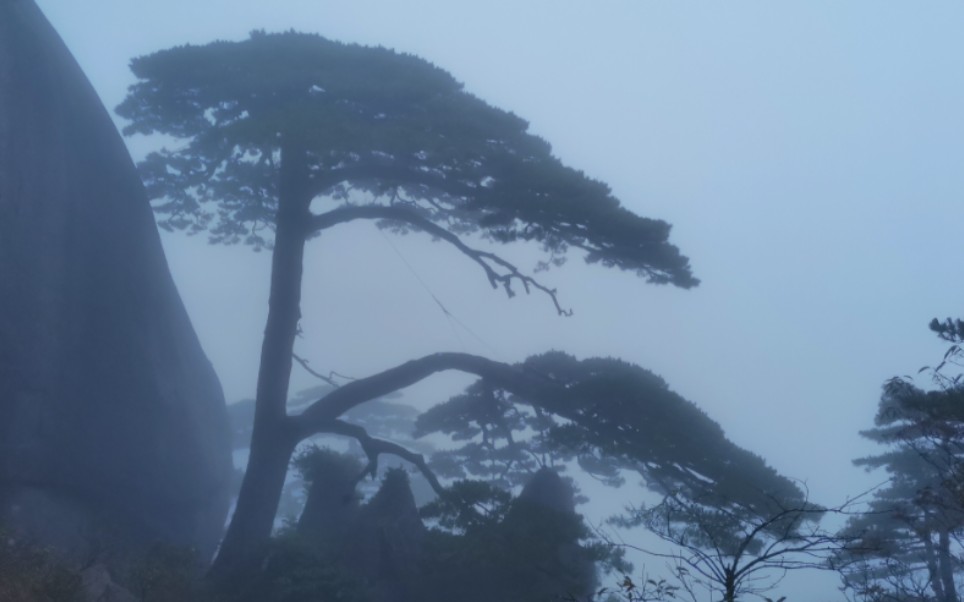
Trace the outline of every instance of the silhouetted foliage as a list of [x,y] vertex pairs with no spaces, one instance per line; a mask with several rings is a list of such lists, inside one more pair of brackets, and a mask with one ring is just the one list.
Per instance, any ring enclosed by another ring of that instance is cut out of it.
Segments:
[[[385,49],[338,43],[319,36],[293,33],[269,34],[254,32],[249,40],[179,47],[132,60],[131,68],[139,80],[116,111],[131,122],[124,133],[161,133],[190,141],[185,146],[152,154],[141,167],[165,227],[210,232],[214,242],[264,244],[274,226],[283,186],[278,180],[282,147],[295,139],[305,150],[304,196],[326,196],[334,206],[350,207],[362,199],[350,196],[351,191],[362,191],[395,207],[408,206],[424,218],[439,221],[454,232],[477,231],[498,241],[529,240],[540,242],[557,262],[569,247],[584,249],[588,260],[641,272],[653,281],[694,286],[686,260],[667,242],[668,224],[640,217],[622,208],[605,185],[559,163],[546,142],[526,132],[529,124],[515,115],[496,109],[470,94],[447,72],[417,57]],[[309,230],[321,229],[317,223],[303,225]]]
[[[376,495],[362,505],[341,485],[357,468],[352,457],[327,451],[317,451],[299,458],[299,466],[330,485],[311,490],[308,506],[329,510],[297,525],[302,541],[310,544],[328,564],[366,585],[375,601],[424,602],[459,600],[555,600],[564,593],[590,591],[594,585],[597,562],[624,567],[619,551],[595,541],[575,510],[572,489],[553,471],[539,471],[516,498],[503,490],[477,482],[460,483],[448,489],[440,499],[419,515],[416,511],[406,473],[395,468],[387,473]],[[497,510],[486,514],[468,510],[475,501],[495,498]],[[437,528],[427,528],[421,517],[428,518]]]
[[[844,585],[859,600],[914,600],[933,599],[939,602],[958,601],[959,576],[962,570],[960,536],[964,531],[964,391],[958,375],[948,374],[949,367],[956,365],[960,347],[955,344],[945,354],[942,362],[934,368],[924,367],[920,372],[930,371],[936,388],[928,390],[918,387],[910,377],[893,378],[884,384],[873,429],[862,431],[861,435],[887,448],[884,453],[854,461],[868,470],[883,469],[890,478],[887,486],[876,491],[866,513],[852,518],[843,531],[850,536],[860,538],[860,549],[839,555]],[[960,321],[948,320],[942,324],[932,320],[930,326],[943,340],[958,341]]]
[[929,328],[934,332],[942,339],[948,342],[955,343],[960,343],[964,342],[964,320],[958,319],[946,318],[943,322],[934,317],[929,324]]
[[468,602],[495,600],[518,602],[559,600],[568,595],[586,595],[596,587],[596,563],[623,566],[620,554],[607,546],[592,542],[593,535],[573,508],[573,492],[554,472],[544,469],[533,476],[519,496],[482,520],[456,521],[461,528],[458,533],[436,530],[431,531],[427,540],[422,585],[415,600],[436,601],[441,602],[456,599]]
[[504,519],[508,511],[512,497],[509,491],[487,482],[474,480],[458,480],[448,487],[446,494],[429,503],[421,509],[421,515],[426,518],[437,521],[439,526],[450,532],[463,533],[499,523]]
[[[625,527],[643,525],[683,549],[671,557],[689,566],[688,588],[699,578],[732,601],[738,594],[765,591],[787,570],[819,566],[840,540],[816,527],[824,509],[809,502],[797,484],[773,471],[762,459],[730,443],[721,428],[693,404],[671,391],[663,380],[642,368],[611,358],[596,358],[580,361],[558,351],[526,359],[524,368],[563,386],[564,394],[548,397],[518,395],[483,380],[470,385],[464,393],[425,412],[418,420],[416,435],[445,434],[463,445],[432,456],[432,466],[448,477],[475,477],[511,486],[547,458],[562,468],[573,462],[610,485],[620,485],[627,471],[637,472],[652,489],[666,496],[662,504],[653,508],[639,508],[618,524]],[[470,502],[489,500],[490,484],[459,482]],[[485,520],[486,512],[459,514],[463,506],[452,506],[448,526]],[[639,601],[651,595],[669,595],[664,588],[621,590],[620,594]],[[432,506],[443,508],[452,501],[442,500]]]
[[656,492],[672,492],[682,497],[705,499],[711,490],[716,500],[758,509],[765,515],[771,510],[769,496],[787,500],[800,500],[803,494],[794,482],[780,475],[761,458],[729,442],[719,425],[691,402],[674,393],[661,378],[638,366],[612,358],[577,359],[559,351],[527,358],[520,367],[563,388],[562,394],[525,397],[483,380],[468,387],[464,393],[431,408],[417,419],[415,435],[444,434],[462,446],[432,455],[432,467],[448,478],[477,478],[509,488],[518,484],[545,462],[564,469],[566,462],[575,461],[581,469],[610,485],[621,485],[625,471],[637,472]]
[[[418,58],[383,49],[341,44],[317,36],[290,33],[274,35],[255,33],[246,41],[179,47],[132,60],[131,67],[138,79],[117,112],[131,121],[124,133],[165,134],[181,140],[177,149],[152,153],[140,167],[164,228],[209,232],[212,242],[270,245],[273,251],[271,295],[260,368],[251,452],[236,510],[213,570],[223,576],[252,563],[270,532],[289,459],[299,440],[326,429],[358,438],[373,461],[386,446],[333,415],[309,409],[293,418],[285,408],[298,320],[305,241],[328,228],[354,220],[373,220],[398,232],[421,231],[451,245],[479,266],[491,284],[512,295],[517,288],[545,292],[561,315],[566,313],[554,291],[492,252],[472,248],[460,237],[472,233],[491,242],[534,241],[547,253],[542,266],[562,263],[569,249],[580,250],[587,261],[633,271],[650,282],[688,287],[696,285],[687,261],[668,241],[669,224],[638,216],[622,207],[606,185],[561,164],[545,141],[527,133],[527,122],[471,96],[446,72]],[[348,383],[362,389],[376,381]]]

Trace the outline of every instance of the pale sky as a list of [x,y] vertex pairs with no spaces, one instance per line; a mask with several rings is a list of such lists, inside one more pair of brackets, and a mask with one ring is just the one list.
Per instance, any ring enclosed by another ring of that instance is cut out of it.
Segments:
[[[807,482],[815,501],[832,505],[880,480],[852,468],[850,459],[873,451],[856,433],[871,426],[882,381],[937,361],[945,348],[925,327],[930,318],[963,315],[964,203],[964,4],[953,2],[807,1],[749,2],[499,0],[487,2],[357,0],[193,1],[38,0],[110,109],[119,103],[132,79],[126,64],[131,57],[180,44],[244,38],[254,29],[302,31],[414,53],[448,70],[485,101],[524,116],[564,162],[608,183],[629,209],[673,223],[672,241],[689,257],[702,285],[688,292],[648,285],[633,276],[573,261],[543,276],[576,315],[560,319],[544,297],[506,299],[463,257],[418,235],[392,239],[363,224],[334,231],[313,243],[307,268],[304,331],[298,350],[321,369],[361,376],[433,350],[464,350],[511,362],[554,347],[580,356],[613,355],[650,368],[719,422],[734,442],[763,456],[781,473]],[[252,396],[267,296],[267,256],[246,249],[210,247],[202,240],[167,235],[165,242],[175,280],[230,401]],[[460,379],[452,377],[416,389],[408,398],[431,403]],[[448,320],[394,249],[470,331]],[[530,266],[534,253],[511,248],[507,254]],[[300,373],[292,389],[312,384]],[[130,140],[135,156],[145,147]]]

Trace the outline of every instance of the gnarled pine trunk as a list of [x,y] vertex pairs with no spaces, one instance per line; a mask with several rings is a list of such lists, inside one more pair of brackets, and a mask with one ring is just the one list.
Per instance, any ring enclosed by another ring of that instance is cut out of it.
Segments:
[[304,249],[310,215],[309,206],[307,160],[303,147],[289,138],[282,147],[278,206],[273,254],[268,316],[263,341],[257,389],[254,425],[249,459],[235,511],[210,573],[214,581],[225,581],[256,566],[270,537],[290,460],[298,440],[286,410],[294,344],[299,322]]

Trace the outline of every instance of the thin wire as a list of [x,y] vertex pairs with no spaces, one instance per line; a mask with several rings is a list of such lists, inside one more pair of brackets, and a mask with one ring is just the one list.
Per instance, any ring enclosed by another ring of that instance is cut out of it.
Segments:
[[385,241],[392,249],[444,314],[455,337],[463,349],[467,349],[455,326],[456,324],[483,345],[493,352],[499,354],[498,350],[475,332],[464,323],[447,308],[420,275],[414,267],[405,257],[384,232],[379,229],[379,233]]

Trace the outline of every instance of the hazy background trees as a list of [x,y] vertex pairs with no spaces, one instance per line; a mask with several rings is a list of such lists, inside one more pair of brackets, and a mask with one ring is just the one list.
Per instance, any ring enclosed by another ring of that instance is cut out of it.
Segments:
[[959,587],[963,574],[961,538],[964,522],[964,389],[961,385],[961,321],[948,319],[943,322],[934,319],[929,326],[942,339],[950,343],[938,364],[921,368],[917,376],[932,381],[920,387],[911,376],[895,377],[884,384],[874,428],[862,431],[862,435],[886,449],[883,453],[855,460],[855,464],[869,470],[882,469],[888,477],[887,482],[875,492],[866,512],[850,518],[843,532],[860,540],[857,551],[841,553],[836,561],[841,563],[844,586],[857,598],[863,600],[934,600],[945,602],[960,600]]

